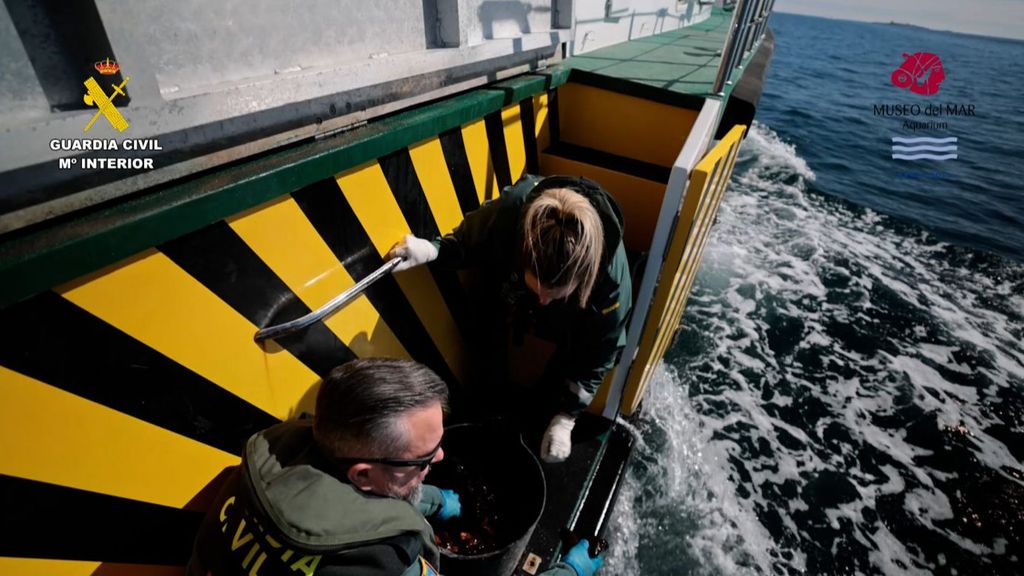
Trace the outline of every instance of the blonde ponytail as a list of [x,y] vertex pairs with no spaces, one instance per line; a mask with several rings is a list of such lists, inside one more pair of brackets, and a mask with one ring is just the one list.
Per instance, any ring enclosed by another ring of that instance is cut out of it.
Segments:
[[532,273],[542,285],[548,288],[565,287],[576,293],[580,308],[586,307],[599,274],[604,242],[603,226],[597,210],[584,196],[568,188],[554,188],[544,191],[527,206],[524,220],[523,261],[527,271]]

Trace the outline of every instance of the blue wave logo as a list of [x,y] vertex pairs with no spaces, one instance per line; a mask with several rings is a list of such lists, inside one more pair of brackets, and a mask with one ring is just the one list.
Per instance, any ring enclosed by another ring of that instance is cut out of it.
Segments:
[[928,137],[916,137],[912,138],[900,137],[892,137],[892,159],[901,160],[937,160],[941,161],[958,159],[957,137],[934,138]]

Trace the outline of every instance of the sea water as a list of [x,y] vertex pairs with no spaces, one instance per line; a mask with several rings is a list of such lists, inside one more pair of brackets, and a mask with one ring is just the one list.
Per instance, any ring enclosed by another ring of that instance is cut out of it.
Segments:
[[[684,328],[652,383],[637,428],[637,448],[609,530],[611,545],[604,573],[620,575],[761,574],[1024,575],[1024,219],[1022,182],[1024,43],[878,24],[864,24],[778,14],[771,17],[778,41],[758,116],[744,145],[684,316]],[[889,137],[906,132],[899,120],[873,114],[874,103],[941,102],[975,104],[978,115],[945,120],[960,144],[957,160],[901,163],[891,158]],[[947,79],[930,100],[895,88],[888,79],[906,51],[940,54]]]

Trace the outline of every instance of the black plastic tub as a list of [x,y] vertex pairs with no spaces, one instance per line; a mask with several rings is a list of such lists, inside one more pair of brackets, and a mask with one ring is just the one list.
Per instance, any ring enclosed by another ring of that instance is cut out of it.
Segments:
[[[460,495],[463,513],[460,518],[443,522],[433,521],[436,536],[441,539],[441,572],[447,576],[510,576],[521,563],[521,557],[544,508],[546,496],[546,483],[540,463],[527,447],[513,427],[494,422],[483,424],[459,424],[446,429],[443,444],[445,459],[433,468],[426,481],[441,488],[455,489]],[[451,551],[446,544],[457,550]]]

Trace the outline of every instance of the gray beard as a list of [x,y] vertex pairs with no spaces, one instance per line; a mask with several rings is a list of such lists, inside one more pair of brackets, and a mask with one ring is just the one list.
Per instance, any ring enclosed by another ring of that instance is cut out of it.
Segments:
[[417,507],[421,501],[423,488],[421,482],[417,486],[408,493],[404,495],[396,491],[389,491],[388,494],[389,497],[406,501],[414,507]]

